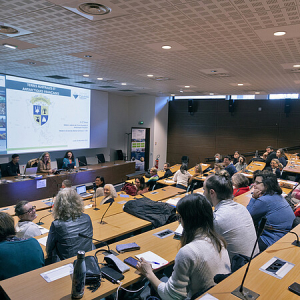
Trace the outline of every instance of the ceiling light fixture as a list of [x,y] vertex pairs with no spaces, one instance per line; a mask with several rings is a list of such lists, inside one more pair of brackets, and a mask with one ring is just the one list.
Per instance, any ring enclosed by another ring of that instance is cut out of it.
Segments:
[[85,58],[91,58],[93,56],[89,55],[84,55]]
[[7,44],[3,44],[3,46],[4,46],[11,49],[16,49],[17,47],[18,46]]
[[180,93],[183,93],[183,90],[180,90]]
[[84,4],[80,4],[78,8],[79,8],[79,10],[87,14],[92,15],[103,15],[107,14],[111,12],[111,8],[110,8],[107,6],[101,4],[95,3],[82,3]]
[[0,25],[0,33],[7,34],[16,34],[20,32],[16,29],[12,27],[3,25]]
[[84,74],[83,77],[89,77],[89,75],[88,74]]
[[186,85],[185,88],[190,88],[190,86],[188,85]]
[[174,97],[175,95],[176,94],[171,94],[170,96]]
[[243,86],[245,84],[240,83],[236,84],[239,86]]
[[103,80],[103,78],[97,78],[97,80]]
[[292,66],[295,68],[300,68],[300,64],[296,64]]
[[168,45],[164,45],[163,47],[162,45],[162,49],[163,49],[167,50],[172,48],[172,47]]
[[155,75],[149,74],[148,73],[147,77],[153,77]]
[[122,86],[123,84],[123,86],[128,84],[126,83],[121,83]]
[[209,93],[210,96],[213,96],[215,94],[213,93]]
[[257,95],[261,93],[258,91],[254,93],[257,94]]
[[275,32],[274,35],[275,36],[282,36],[286,34],[286,32],[282,31],[277,31],[279,32]]

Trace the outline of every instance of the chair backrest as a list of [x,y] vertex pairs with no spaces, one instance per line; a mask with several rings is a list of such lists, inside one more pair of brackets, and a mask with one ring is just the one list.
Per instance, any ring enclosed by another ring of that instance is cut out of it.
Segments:
[[63,158],[56,158],[57,165],[57,169],[62,169],[63,163]]
[[116,150],[117,154],[117,160],[123,160],[124,158],[122,150]]
[[78,156],[77,159],[78,157],[79,166],[87,166],[87,161],[85,156]]
[[98,162],[99,163],[105,163],[105,159],[104,154],[97,154]]
[[7,169],[8,163],[2,163],[4,164],[0,164],[1,173],[2,177],[6,177],[9,176]]
[[182,156],[182,160],[181,158],[182,163],[184,163],[188,164],[189,160],[189,157],[187,156]]
[[26,168],[37,167],[37,166],[39,159],[40,158],[34,158],[36,159],[32,159],[27,162],[26,167]]

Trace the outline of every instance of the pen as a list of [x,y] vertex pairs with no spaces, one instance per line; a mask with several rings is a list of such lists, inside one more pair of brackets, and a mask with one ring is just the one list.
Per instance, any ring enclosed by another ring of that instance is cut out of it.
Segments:
[[152,261],[147,261],[148,263],[160,265],[160,263]]

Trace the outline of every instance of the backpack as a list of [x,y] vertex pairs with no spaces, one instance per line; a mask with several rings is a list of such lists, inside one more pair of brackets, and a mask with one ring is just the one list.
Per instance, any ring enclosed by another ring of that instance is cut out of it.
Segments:
[[121,190],[126,192],[126,194],[133,196],[135,196],[137,192],[137,190],[135,186],[131,183],[126,183],[122,189]]

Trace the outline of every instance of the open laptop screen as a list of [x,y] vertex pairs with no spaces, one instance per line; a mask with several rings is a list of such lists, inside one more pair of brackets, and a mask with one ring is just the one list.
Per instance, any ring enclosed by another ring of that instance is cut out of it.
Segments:
[[80,186],[78,186],[77,185],[76,190],[79,195],[83,193],[86,193],[86,186],[84,185]]

